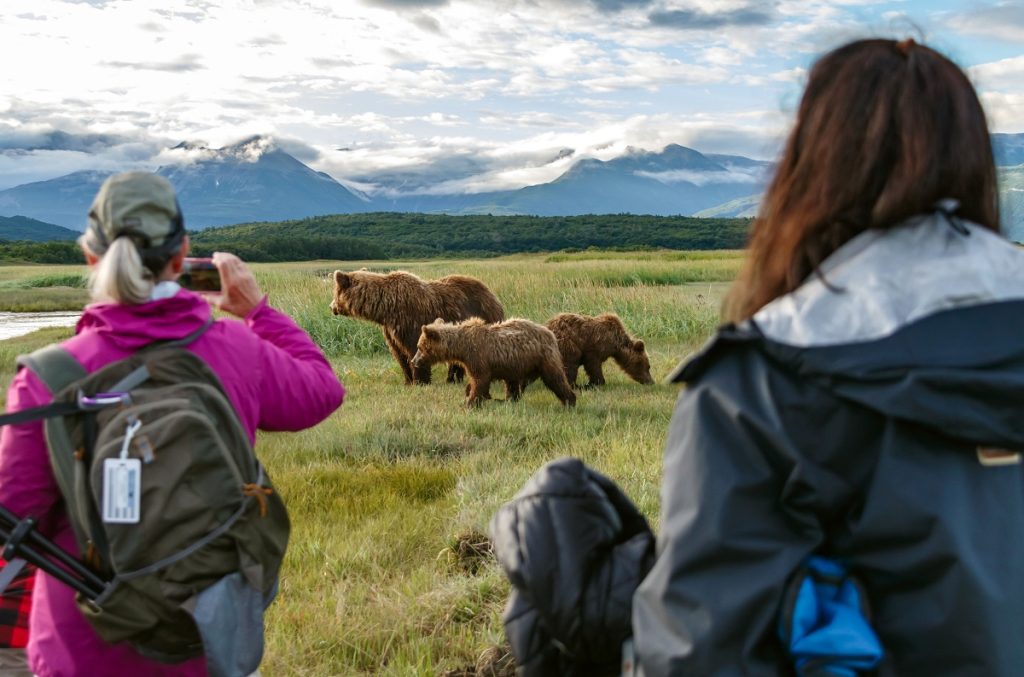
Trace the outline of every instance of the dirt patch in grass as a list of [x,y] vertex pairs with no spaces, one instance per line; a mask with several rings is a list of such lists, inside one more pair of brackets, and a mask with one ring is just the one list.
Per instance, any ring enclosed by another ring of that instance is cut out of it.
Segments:
[[516,669],[515,659],[508,646],[492,646],[481,653],[475,665],[470,665],[443,672],[441,677],[514,677]]
[[468,531],[459,534],[439,555],[439,559],[443,560],[449,568],[471,575],[476,575],[483,566],[494,559],[493,545],[487,536],[477,531]]

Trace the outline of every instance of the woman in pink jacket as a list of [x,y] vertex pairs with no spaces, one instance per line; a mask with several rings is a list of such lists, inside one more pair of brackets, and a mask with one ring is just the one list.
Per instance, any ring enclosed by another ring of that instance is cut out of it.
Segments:
[[[200,329],[212,314],[206,299],[176,284],[189,246],[172,186],[156,174],[135,172],[113,176],[102,186],[90,210],[87,230],[80,240],[90,269],[90,290],[94,303],[86,307],[72,338],[62,344],[90,373],[157,340],[182,338]],[[256,430],[295,431],[318,424],[340,405],[345,392],[319,348],[288,316],[271,308],[248,268],[233,254],[216,253],[213,258],[223,280],[219,308],[243,320],[218,320],[187,348],[199,356],[217,373],[252,442]],[[74,591],[41,572],[35,588],[29,631],[28,658],[30,669],[41,677],[148,675],[206,675],[206,666],[203,658],[168,666],[141,657],[129,645],[110,645],[101,640],[75,606]],[[0,503],[16,514],[37,516],[42,530],[70,553],[78,550],[51,467],[40,421],[0,428]],[[8,412],[49,403],[52,395],[30,370],[21,369],[14,378],[7,395]]]

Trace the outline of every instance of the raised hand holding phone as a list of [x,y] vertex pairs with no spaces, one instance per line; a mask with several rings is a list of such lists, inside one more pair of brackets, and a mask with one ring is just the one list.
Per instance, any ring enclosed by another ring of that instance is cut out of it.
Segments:
[[221,292],[219,296],[211,300],[222,310],[236,316],[244,318],[259,304],[263,297],[261,290],[248,266],[233,254],[222,252],[214,252],[212,262],[220,272],[221,286]]
[[196,258],[186,257],[183,262],[182,268],[177,280],[182,287],[200,293],[219,293],[221,289],[221,279],[219,271],[211,259],[207,258]]

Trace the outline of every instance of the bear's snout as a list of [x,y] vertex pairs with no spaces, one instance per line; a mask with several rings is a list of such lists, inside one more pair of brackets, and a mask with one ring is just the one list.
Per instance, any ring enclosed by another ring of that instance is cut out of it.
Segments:
[[418,368],[422,363],[424,361],[424,357],[421,351],[417,350],[417,351],[411,360],[410,365],[414,368]]

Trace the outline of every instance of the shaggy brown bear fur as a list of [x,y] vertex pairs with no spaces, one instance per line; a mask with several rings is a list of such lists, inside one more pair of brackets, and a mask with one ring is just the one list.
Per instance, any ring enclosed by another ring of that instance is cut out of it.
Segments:
[[550,319],[546,325],[556,336],[568,380],[575,388],[579,367],[582,365],[589,379],[588,387],[603,385],[605,381],[601,364],[609,358],[613,358],[626,374],[639,383],[646,384],[654,383],[650,371],[650,365],[643,341],[633,339],[627,332],[618,316],[612,313],[605,313],[594,317],[571,313],[562,313]]
[[[352,272],[334,271],[334,299],[331,305],[332,313],[371,321],[381,325],[390,351],[401,367],[407,384],[428,384],[431,378],[430,366],[414,368],[411,363],[422,326],[438,318],[453,322],[477,316],[487,322],[497,322],[504,319],[504,309],[493,293],[478,279],[462,275],[449,275],[436,280],[426,281],[411,273],[396,271],[384,274],[361,270]],[[448,382],[462,381],[462,367],[453,366],[449,369]]]
[[506,384],[506,396],[510,401],[519,399],[525,382],[539,377],[564,405],[575,405],[575,396],[566,378],[554,334],[542,325],[523,319],[512,319],[496,324],[488,324],[477,317],[457,324],[446,324],[439,321],[423,326],[413,361],[414,366],[428,365],[438,361],[453,361],[465,367],[469,380],[467,391],[467,405],[476,406],[489,397],[491,380],[504,380]]

